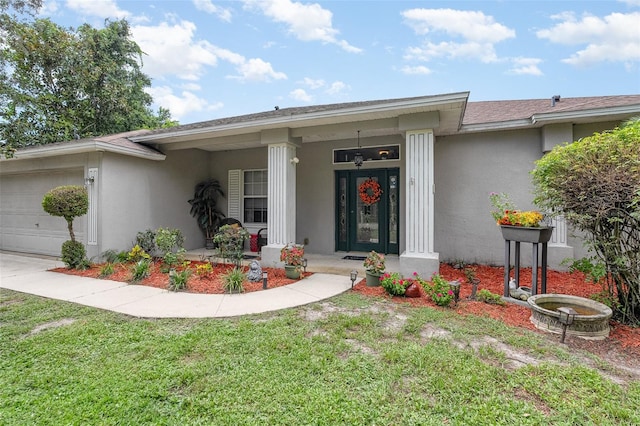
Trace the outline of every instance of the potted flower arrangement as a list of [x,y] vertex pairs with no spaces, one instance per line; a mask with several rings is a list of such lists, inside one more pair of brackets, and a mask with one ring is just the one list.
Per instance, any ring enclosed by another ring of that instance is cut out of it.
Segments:
[[304,246],[291,243],[284,246],[281,250],[280,259],[285,265],[285,271],[287,278],[294,279],[299,279],[301,275],[304,258]]
[[501,228],[502,233],[505,240],[539,243],[544,243],[548,242],[551,236],[553,227],[543,226],[544,215],[537,211],[518,211],[510,200],[507,194],[491,192],[489,196],[490,201],[493,207],[491,214],[495,221]]
[[385,259],[384,255],[380,254],[375,251],[371,251],[366,258],[363,265],[366,270],[366,285],[370,287],[380,286],[380,276],[384,273],[385,269]]

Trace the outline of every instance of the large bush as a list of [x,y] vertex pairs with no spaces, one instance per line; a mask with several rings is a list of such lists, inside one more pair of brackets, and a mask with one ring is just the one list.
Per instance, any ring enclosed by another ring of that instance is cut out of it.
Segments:
[[630,324],[640,324],[640,119],[634,119],[611,131],[596,134],[564,146],[558,146],[537,162],[533,177],[536,188],[536,204],[548,211],[564,216],[573,227],[583,233],[585,241],[592,254],[591,258],[580,261],[581,265],[591,265],[590,271],[601,271],[599,278],[603,280],[608,299],[613,301],[612,306],[617,319]]

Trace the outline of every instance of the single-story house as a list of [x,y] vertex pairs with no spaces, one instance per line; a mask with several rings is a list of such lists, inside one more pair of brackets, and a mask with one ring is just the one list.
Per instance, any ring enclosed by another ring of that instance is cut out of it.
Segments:
[[[160,227],[179,228],[186,237],[186,249],[204,247],[204,237],[188,210],[195,184],[210,177],[219,180],[226,193],[221,208],[227,216],[239,219],[252,233],[267,227],[268,244],[262,248],[263,265],[278,264],[280,247],[291,242],[304,244],[308,253],[328,254],[376,251],[399,256],[401,270],[406,276],[415,271],[426,277],[438,269],[439,261],[460,261],[502,265],[505,244],[490,214],[489,192],[507,192],[521,209],[531,208],[532,188],[530,172],[536,160],[557,145],[618,126],[623,121],[640,114],[640,95],[563,98],[556,96],[544,99],[468,102],[469,92],[429,96],[276,109],[266,112],[195,123],[153,131],[145,130],[21,149],[13,159],[0,160],[0,249],[58,256],[62,242],[68,238],[64,219],[47,216],[40,205],[44,193],[59,184],[86,184],[90,199],[89,214],[75,221],[78,237],[87,247],[89,256],[99,256],[105,249],[130,249],[137,232]],[[549,267],[558,268],[561,259],[586,255],[581,242],[558,217],[549,250]]]

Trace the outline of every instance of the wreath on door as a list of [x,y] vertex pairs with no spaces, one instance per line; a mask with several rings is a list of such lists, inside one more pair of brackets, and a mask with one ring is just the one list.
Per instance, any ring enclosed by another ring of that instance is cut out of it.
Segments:
[[380,184],[375,180],[371,178],[367,178],[359,187],[359,195],[361,199],[365,205],[371,205],[377,203],[380,199],[382,192]]

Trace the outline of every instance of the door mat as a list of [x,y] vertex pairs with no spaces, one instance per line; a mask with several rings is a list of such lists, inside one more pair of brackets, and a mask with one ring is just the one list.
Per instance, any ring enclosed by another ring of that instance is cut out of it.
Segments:
[[344,256],[342,259],[348,260],[352,260],[363,261],[366,259],[366,256],[357,256],[347,255],[348,256]]
[[245,254],[244,256],[243,254],[243,259],[256,259],[260,256],[256,255],[249,255]]

